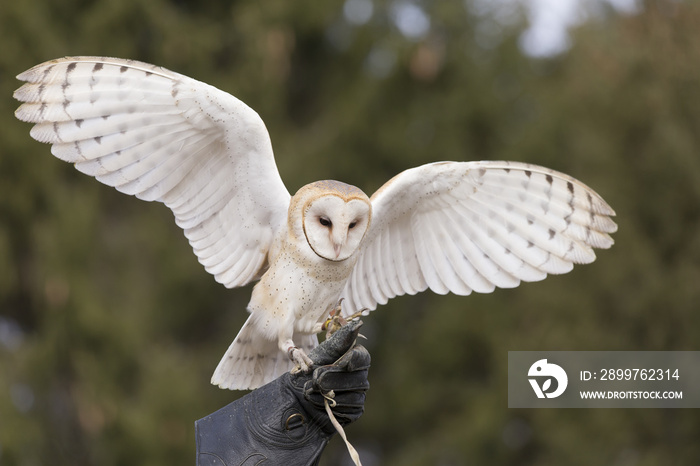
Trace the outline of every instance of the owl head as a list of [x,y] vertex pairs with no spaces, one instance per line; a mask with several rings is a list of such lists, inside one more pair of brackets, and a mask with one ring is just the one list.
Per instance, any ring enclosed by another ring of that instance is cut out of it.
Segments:
[[348,259],[359,247],[371,223],[371,204],[367,195],[358,188],[338,181],[327,180],[315,182],[300,188],[290,202],[289,221],[298,225],[290,225],[290,231],[300,227],[309,246],[317,256],[330,261],[342,261]]

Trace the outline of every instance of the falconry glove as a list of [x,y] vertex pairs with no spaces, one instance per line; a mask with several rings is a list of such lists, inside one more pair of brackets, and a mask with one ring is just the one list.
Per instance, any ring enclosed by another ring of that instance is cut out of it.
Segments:
[[360,417],[364,409],[365,394],[369,387],[367,377],[370,364],[370,355],[364,347],[354,344],[361,322],[352,322],[339,330],[330,338],[308,354],[315,363],[310,373],[287,373],[195,423],[198,466],[281,465],[289,466],[317,464],[323,450],[336,430],[326,410],[329,401],[333,413],[340,425],[346,425]]

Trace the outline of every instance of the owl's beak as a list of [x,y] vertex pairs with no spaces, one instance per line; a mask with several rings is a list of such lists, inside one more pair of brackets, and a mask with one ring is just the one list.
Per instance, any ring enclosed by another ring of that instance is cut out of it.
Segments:
[[336,260],[339,256],[341,251],[342,244],[334,244],[334,248],[335,256]]
[[332,237],[331,235],[331,240],[335,254],[336,261],[339,257],[341,252],[342,246],[346,243],[347,239],[347,228],[333,228]]

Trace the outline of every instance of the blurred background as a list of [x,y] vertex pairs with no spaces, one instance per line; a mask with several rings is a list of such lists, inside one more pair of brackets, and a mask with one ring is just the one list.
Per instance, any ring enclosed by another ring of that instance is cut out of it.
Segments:
[[[245,319],[251,287],[227,291],[202,269],[167,207],[125,196],[85,176],[50,155],[50,148],[29,138],[30,125],[14,119],[16,75],[37,63],[67,55],[104,55],[143,60],[183,73],[232,93],[259,112],[270,131],[281,175],[291,193],[310,181],[331,178],[351,183],[370,193],[403,169],[438,160],[503,159],[532,162],[570,174],[597,190],[617,211],[616,246],[568,274],[487,295],[437,296],[430,292],[395,299],[366,318],[364,330],[373,359],[365,416],[347,429],[366,466],[496,464],[529,465],[700,465],[700,416],[695,409],[596,409],[516,410],[507,408],[507,352],[514,350],[699,350],[700,342],[700,5],[695,1],[652,0],[348,0],[344,1],[26,0],[0,3],[0,413],[0,465],[194,465],[194,421],[242,395],[210,386],[209,376]],[[320,464],[350,464],[342,442],[335,437]]]

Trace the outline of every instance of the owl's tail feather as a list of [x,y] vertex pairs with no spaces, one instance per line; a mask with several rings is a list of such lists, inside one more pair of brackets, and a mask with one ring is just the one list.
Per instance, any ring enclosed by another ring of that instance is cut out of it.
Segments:
[[[211,379],[211,383],[224,389],[239,390],[250,390],[260,387],[292,369],[293,364],[286,353],[279,350],[277,340],[269,340],[257,331],[250,316],[243,326],[219,363]],[[295,343],[307,353],[319,344],[316,335],[297,334],[293,339]]]

